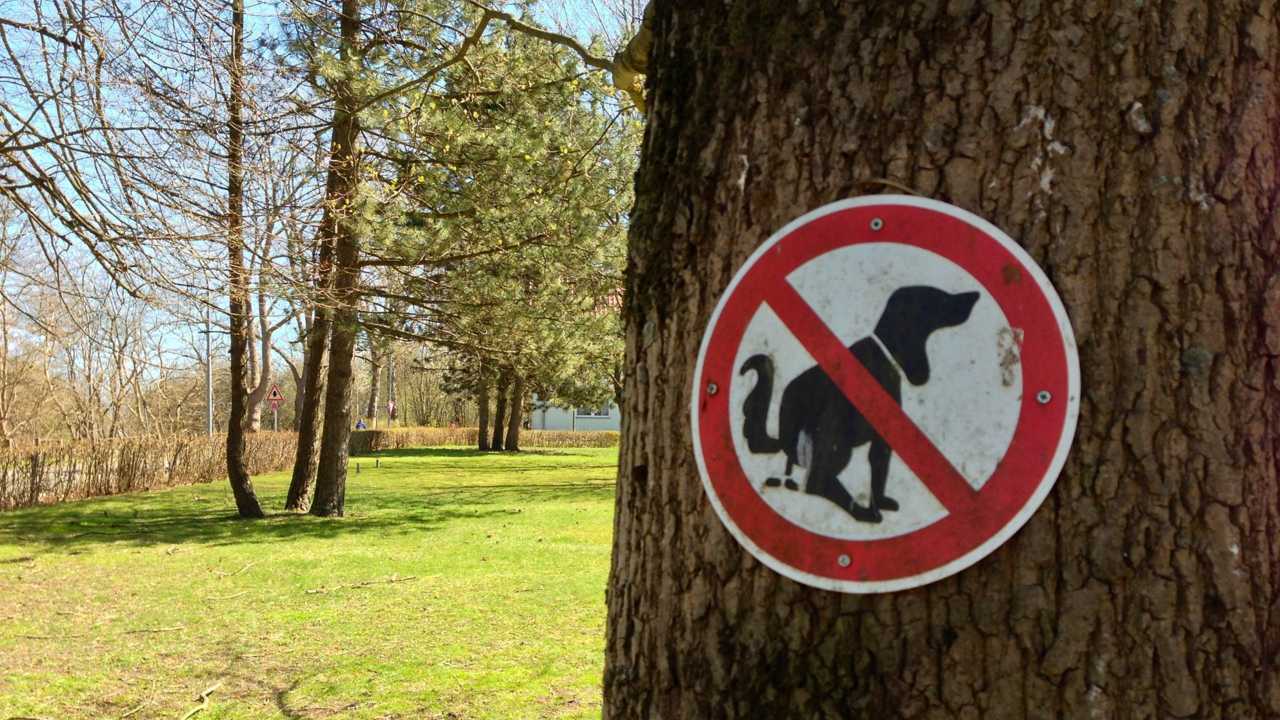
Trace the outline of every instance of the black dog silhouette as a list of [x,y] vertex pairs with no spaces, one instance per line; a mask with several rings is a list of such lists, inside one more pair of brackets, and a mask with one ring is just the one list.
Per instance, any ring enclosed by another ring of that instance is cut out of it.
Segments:
[[[819,365],[815,365],[795,377],[784,389],[781,401],[778,438],[769,437],[766,426],[774,379],[774,365],[769,355],[757,354],[744,361],[739,374],[755,371],[759,380],[744,401],[744,435],[750,452],[760,454],[787,453],[785,486],[793,491],[799,487],[790,477],[794,465],[808,468],[804,492],[829,500],[861,522],[879,523],[882,511],[898,511],[899,504],[884,493],[892,450]],[[893,291],[872,335],[857,341],[848,349],[900,406],[900,374],[915,386],[928,382],[930,374],[925,342],[936,331],[966,323],[979,296],[979,292],[950,293],[928,286],[907,286]],[[871,494],[870,507],[860,505],[837,479],[850,460],[854,448],[870,441]],[[778,478],[768,478],[766,485],[774,488],[782,484]]]

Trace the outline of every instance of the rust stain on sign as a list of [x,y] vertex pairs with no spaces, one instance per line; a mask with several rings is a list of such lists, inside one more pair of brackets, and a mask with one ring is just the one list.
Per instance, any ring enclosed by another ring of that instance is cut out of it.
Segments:
[[1024,331],[1020,328],[1013,328],[1005,327],[1000,329],[997,336],[997,344],[1000,358],[1001,382],[1004,387],[1011,387],[1017,378],[1018,368],[1020,361],[1020,350],[1024,336]]
[[1002,278],[1005,284],[1013,284],[1022,281],[1022,269],[1013,263],[1004,265],[1002,269]]

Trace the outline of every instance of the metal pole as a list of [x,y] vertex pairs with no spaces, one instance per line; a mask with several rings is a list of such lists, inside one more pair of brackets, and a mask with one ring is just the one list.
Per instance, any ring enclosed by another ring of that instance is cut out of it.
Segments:
[[211,349],[211,309],[206,305],[205,320],[205,331],[206,341],[205,345],[206,357],[206,414],[207,434],[212,437],[214,430],[213,387]]
[[273,416],[273,432],[278,432],[278,408],[273,402],[272,406]]

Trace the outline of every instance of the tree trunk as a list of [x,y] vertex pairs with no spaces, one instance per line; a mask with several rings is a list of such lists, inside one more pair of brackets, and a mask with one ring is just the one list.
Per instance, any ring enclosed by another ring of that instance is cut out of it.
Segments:
[[302,410],[305,394],[304,379],[298,368],[289,358],[282,356],[286,365],[289,369],[294,382],[293,395],[294,414],[293,417],[293,428],[296,432],[298,428],[298,420]]
[[507,396],[511,378],[510,371],[504,368],[500,372],[496,386],[496,394],[495,413],[491,443],[491,450],[500,451],[504,449],[503,434],[505,427],[507,407],[508,403]]
[[[324,389],[324,364],[330,324],[330,311],[321,299],[312,310],[312,321],[305,339],[303,378],[303,389],[299,394],[302,403],[295,422],[298,435],[291,481],[285,508],[292,511],[304,511],[309,508],[311,490],[316,474],[318,425]],[[320,245],[316,285],[317,295],[321,295],[327,288],[332,252],[332,238],[321,231],[318,238]],[[333,221],[327,208],[321,224],[322,229]]]
[[510,395],[509,417],[507,425],[505,441],[505,450],[514,452],[519,450],[519,435],[522,419],[522,414],[524,399],[524,378],[517,374],[514,378]]
[[490,450],[490,440],[488,432],[489,414],[489,381],[487,363],[481,358],[477,375],[478,442],[478,450],[483,451]]
[[381,368],[380,358],[375,345],[371,341],[370,356],[370,387],[368,401],[364,415],[369,421],[369,428],[376,428],[376,418],[379,400]]
[[[335,306],[330,334],[328,374],[325,395],[324,419],[316,477],[315,495],[310,512],[318,516],[343,516],[345,501],[345,486],[351,427],[351,394],[353,375],[352,369],[357,329],[356,287],[359,274],[358,261],[359,249],[355,226],[349,215],[359,176],[358,137],[360,129],[358,117],[359,100],[354,94],[351,79],[344,75],[334,82],[336,94],[333,144],[326,195],[326,208],[334,207],[334,282],[333,301]],[[343,0],[340,22],[342,57],[351,59],[356,51],[360,21],[359,0]]]
[[[262,359],[260,363],[251,363],[249,376],[254,383],[248,396],[249,414],[248,428],[250,432],[260,432],[265,398],[272,382],[272,352],[273,332],[271,328],[266,293],[266,278],[262,277],[265,273],[260,271],[257,298],[257,330],[259,350]],[[271,243],[268,239],[260,250],[261,258],[260,262],[265,262],[270,253]],[[249,343],[253,342],[252,332]]]
[[[257,335],[253,319],[255,315],[254,307],[251,301],[246,306],[245,312],[251,318],[245,325],[248,332],[246,340],[246,385],[247,389],[245,429],[249,433],[255,433],[260,430],[261,420],[260,400],[255,400],[254,394],[260,377],[258,369],[257,354]],[[246,272],[251,278],[252,274],[252,251],[250,251],[250,262]]]
[[387,407],[387,427],[391,428],[397,419],[399,412],[396,393],[398,381],[394,354],[387,348],[384,352],[384,360],[386,364],[387,385],[386,389]]
[[246,370],[245,361],[250,332],[248,310],[248,285],[244,262],[243,217],[243,167],[242,162],[244,139],[242,114],[243,68],[242,64],[244,11],[243,0],[232,0],[232,37],[231,56],[228,62],[229,84],[227,101],[228,115],[228,224],[230,373],[230,409],[226,445],[227,471],[239,515],[244,518],[263,518],[264,514],[256,497],[245,459],[245,425],[247,406]]
[[[890,3],[741,0],[731,3],[657,2],[650,115],[631,226],[626,315],[628,366],[608,617],[605,718],[1280,718],[1280,381],[1280,283],[1277,230],[1280,32],[1270,0],[1237,2]],[[1079,339],[1084,385],[1075,449],[1048,500],[1011,540],[969,570],[923,588],[876,596],[840,595],[799,585],[758,564],[721,525],[704,494],[692,453],[688,415],[694,362],[711,312],[734,272],[770,234],[809,209],[874,188],[881,177],[980,214],[1023,244],[1060,290]]]

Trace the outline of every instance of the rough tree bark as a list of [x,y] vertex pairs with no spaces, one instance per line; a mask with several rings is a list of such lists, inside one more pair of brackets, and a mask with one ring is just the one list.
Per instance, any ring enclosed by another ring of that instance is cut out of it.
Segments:
[[505,427],[508,402],[507,396],[511,381],[510,369],[502,368],[499,373],[496,385],[496,397],[492,436],[490,445],[492,450],[499,451],[504,450],[503,435]]
[[490,450],[490,441],[488,432],[489,422],[489,381],[487,364],[483,358],[478,361],[477,386],[478,438],[478,450],[485,451]]
[[[321,298],[312,308],[311,318],[305,339],[302,380],[295,425],[298,435],[291,481],[286,501],[286,509],[293,511],[304,511],[309,508],[311,490],[316,475],[318,423],[324,391],[324,366],[330,321],[330,310]],[[320,226],[316,291],[318,295],[326,291],[331,266],[332,246],[330,223],[336,222],[327,207]],[[329,184],[334,182],[333,173],[329,172]],[[338,150],[336,141],[332,153]]]
[[[359,161],[357,144],[360,128],[358,116],[359,102],[350,78],[344,75],[335,81],[335,101],[333,143],[326,194],[326,216],[332,211],[333,286],[328,368],[325,392],[323,428],[320,444],[311,514],[319,516],[342,516],[344,511],[349,437],[351,429],[351,407],[352,367],[357,329],[355,292],[358,279],[358,240],[349,209],[358,183]],[[351,58],[356,51],[360,21],[359,0],[343,0],[340,18],[341,56]]]
[[227,473],[239,515],[245,518],[262,518],[264,514],[256,497],[245,459],[245,430],[247,415],[246,350],[250,337],[248,307],[248,280],[244,262],[244,230],[243,226],[244,172],[242,161],[244,145],[243,112],[243,36],[244,14],[243,0],[231,0],[232,21],[231,36],[231,53],[227,63],[229,82],[227,101],[228,118],[227,239],[229,280],[230,392],[230,407],[226,446]]
[[[1280,289],[1277,200],[1280,195],[1280,34],[1272,0],[1126,2],[1067,0],[1056,3],[957,0],[904,3],[741,0],[731,3],[657,2],[654,23],[650,115],[631,230],[626,315],[628,364],[604,685],[607,718],[1280,718],[1280,375]],[[809,589],[767,570],[741,548],[715,518],[697,476],[687,421],[694,360],[710,313],[735,270],[773,230],[822,203],[867,192],[883,177],[983,215],[1023,244],[1060,289],[1080,342],[1084,397],[1074,451],[1050,498],[1011,541],[969,570],[925,588],[880,596],[848,596]]]
[[514,377],[511,388],[505,442],[505,451],[519,451],[519,436],[522,420],[522,415],[524,400],[524,379],[521,375],[513,373]]

